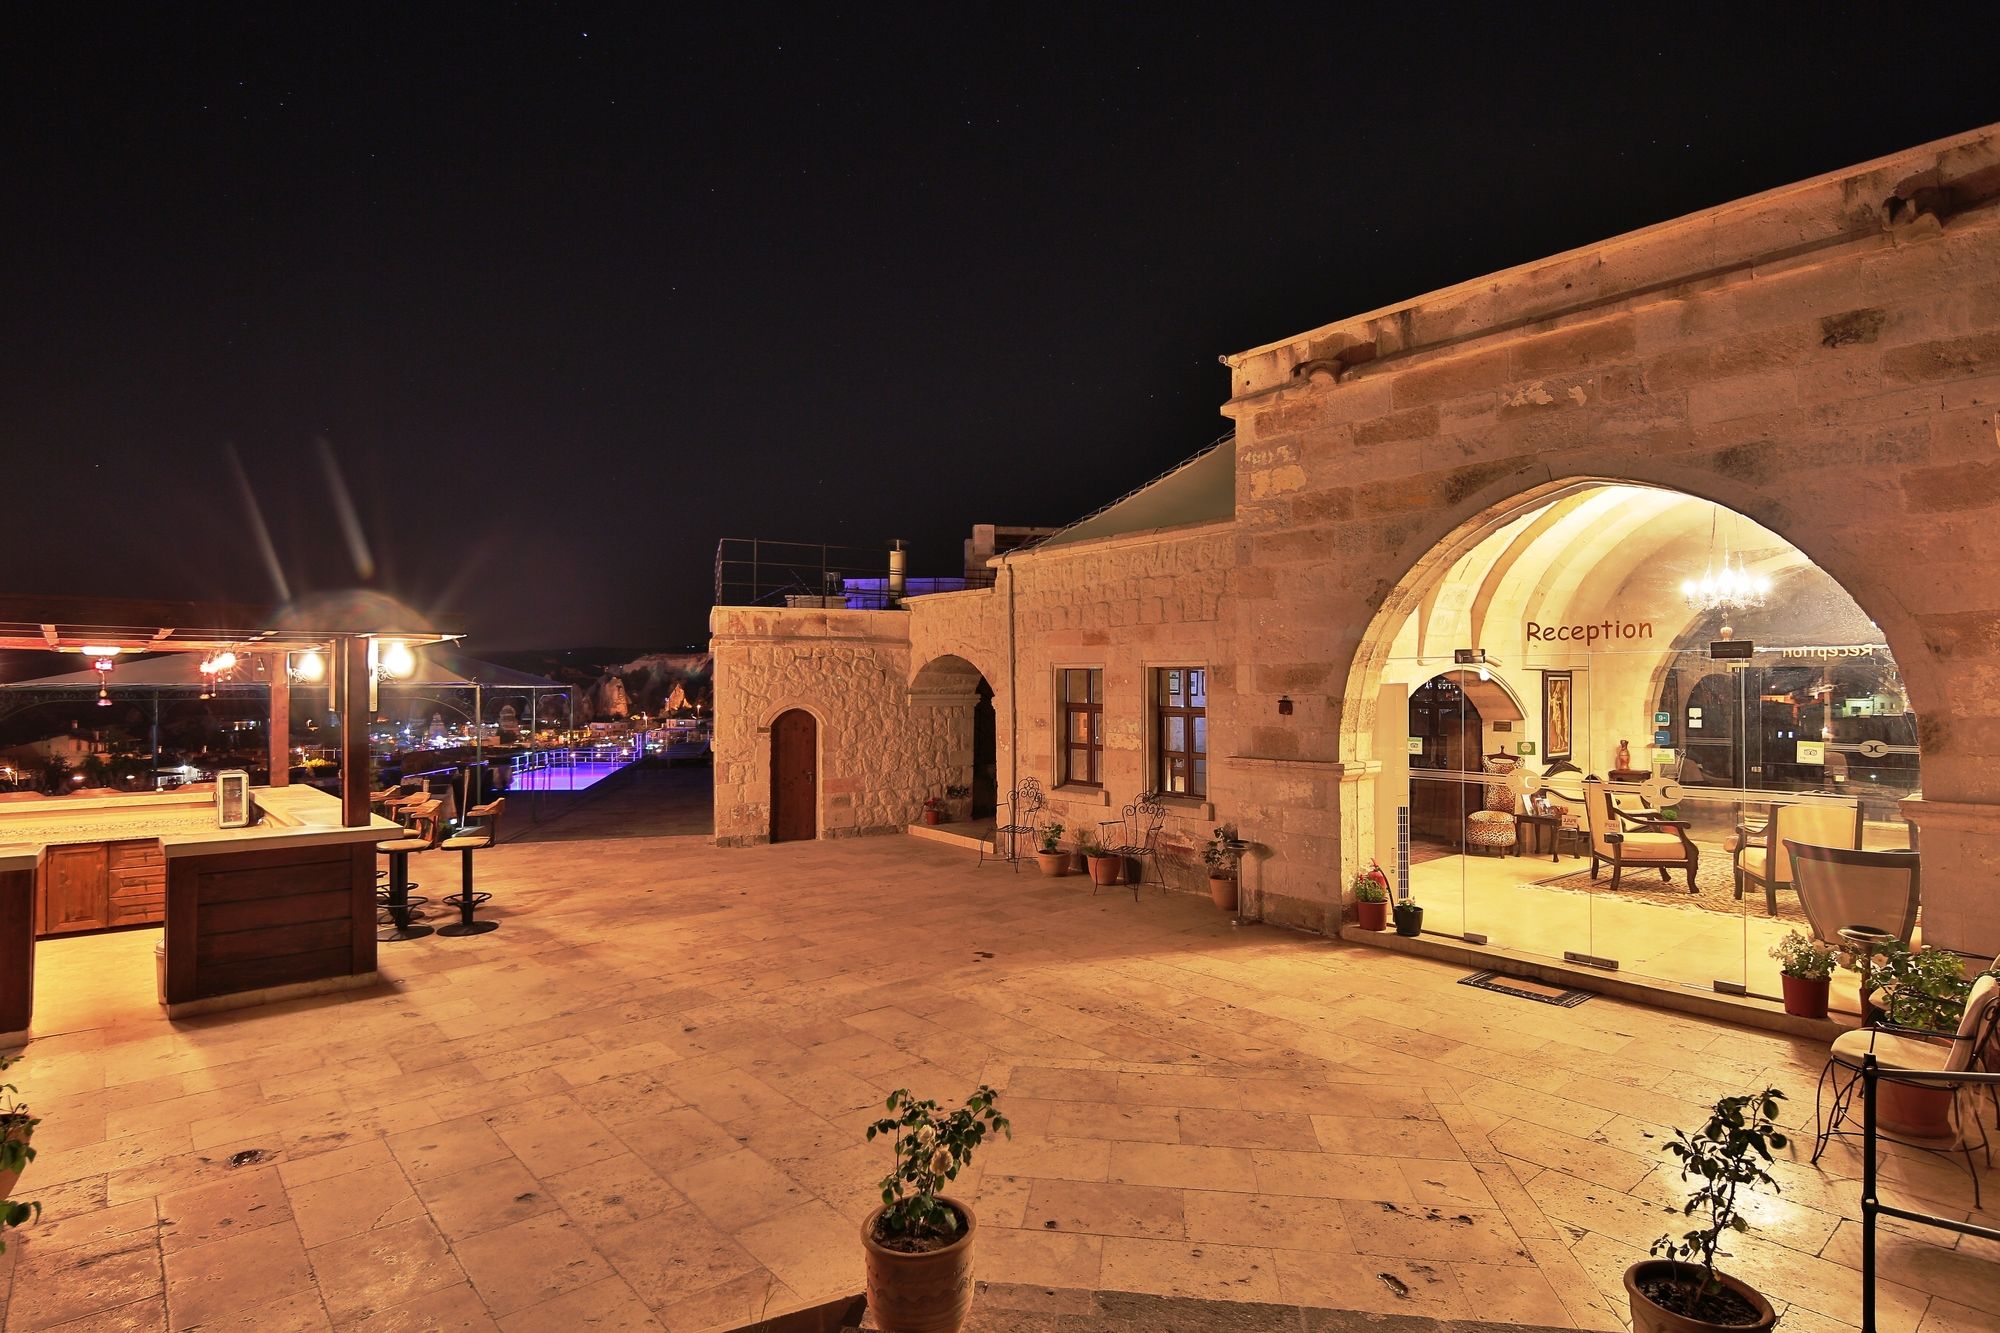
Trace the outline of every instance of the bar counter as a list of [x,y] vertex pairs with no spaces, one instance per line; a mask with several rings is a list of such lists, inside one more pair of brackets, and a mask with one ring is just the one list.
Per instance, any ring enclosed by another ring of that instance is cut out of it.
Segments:
[[0,804],[0,1044],[32,1027],[35,940],[93,929],[163,922],[166,960],[163,999],[170,1016],[365,984],[374,977],[376,952],[375,843],[399,833],[398,825],[375,816],[366,827],[343,827],[340,799],[307,786],[252,788],[256,822],[241,828],[219,828],[213,791],[76,796]]

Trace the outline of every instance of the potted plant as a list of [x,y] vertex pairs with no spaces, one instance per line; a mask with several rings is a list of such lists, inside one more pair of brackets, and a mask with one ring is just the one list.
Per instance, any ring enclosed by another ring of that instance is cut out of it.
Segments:
[[1242,845],[1234,823],[1226,823],[1216,828],[1201,855],[1207,869],[1212,900],[1220,910],[1234,911],[1238,904],[1238,881]]
[[1100,887],[1119,884],[1124,868],[1124,858],[1108,850],[1093,836],[1084,833],[1078,840],[1079,850],[1086,859],[1093,884]]
[[923,806],[923,818],[926,825],[935,826],[945,822],[945,798],[940,796],[926,796]]
[[[23,1171],[37,1154],[30,1141],[39,1119],[33,1116],[26,1105],[17,1100],[15,1085],[0,1083],[0,1254],[6,1250],[4,1234],[7,1229],[22,1227],[40,1216],[40,1203],[31,1201],[14,1201],[11,1196]],[[0,1055],[0,1076],[16,1061]]]
[[1790,1015],[1823,1020],[1827,1018],[1831,974],[1837,961],[1838,951],[1832,946],[1795,929],[1770,949],[1769,955],[1780,963],[1784,1009]]
[[1395,930],[1398,935],[1406,937],[1415,937],[1421,934],[1424,909],[1411,898],[1406,897],[1395,902],[1392,909]]
[[[1877,954],[1868,981],[1881,1007],[1880,1025],[1920,1039],[1947,1044],[1954,1038],[1974,980],[1966,975],[1961,957],[1951,950],[1927,947],[1911,950],[1897,945]],[[1879,1124],[1890,1134],[1909,1140],[1942,1142],[1955,1139],[1952,1089],[1946,1086],[1906,1083],[1884,1078],[1878,1085],[1877,1109]]]
[[892,1114],[867,1126],[866,1138],[894,1135],[895,1169],[881,1181],[882,1204],[861,1225],[868,1305],[875,1326],[885,1333],[957,1333],[969,1312],[973,1289],[972,1250],[977,1222],[969,1206],[940,1192],[969,1162],[974,1151],[990,1132],[1012,1134],[1008,1120],[994,1109],[997,1093],[983,1083],[959,1109],[940,1116],[936,1101],[916,1100],[906,1088],[890,1093],[885,1106]]
[[1387,923],[1389,893],[1387,877],[1377,862],[1371,861],[1370,869],[1356,874],[1351,882],[1351,889],[1356,905],[1358,923],[1362,929],[1374,931],[1385,930]]
[[1053,877],[1064,877],[1071,871],[1071,855],[1058,847],[1065,826],[1058,822],[1043,826],[1038,832],[1038,866],[1043,875]]
[[945,788],[946,821],[967,820],[971,818],[970,786],[952,785]]
[[1779,1188],[1764,1167],[1788,1141],[1774,1121],[1783,1092],[1771,1087],[1760,1093],[1725,1098],[1716,1103],[1705,1127],[1695,1135],[1676,1129],[1676,1140],[1665,1148],[1680,1160],[1682,1180],[1699,1179],[1682,1212],[1699,1222],[1679,1239],[1664,1235],[1651,1246],[1652,1258],[1632,1265],[1623,1274],[1635,1333],[1692,1333],[1706,1329],[1770,1329],[1778,1317],[1769,1302],[1746,1282],[1715,1271],[1715,1259],[1723,1233],[1748,1231],[1748,1224],[1736,1210],[1739,1191],[1764,1185],[1776,1194]]

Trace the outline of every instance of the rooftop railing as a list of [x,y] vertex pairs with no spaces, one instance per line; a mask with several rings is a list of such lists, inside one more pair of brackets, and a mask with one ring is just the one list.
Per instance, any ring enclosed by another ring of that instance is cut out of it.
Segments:
[[892,544],[858,547],[749,538],[723,538],[718,544],[715,561],[714,605],[722,606],[765,606],[876,610],[898,610],[907,597],[993,585],[992,570],[943,577],[906,576],[891,560],[902,552]]

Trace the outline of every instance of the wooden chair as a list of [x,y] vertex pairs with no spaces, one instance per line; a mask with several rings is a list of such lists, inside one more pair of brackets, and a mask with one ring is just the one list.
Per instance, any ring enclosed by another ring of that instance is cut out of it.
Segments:
[[[1164,889],[1166,883],[1157,852],[1157,841],[1167,813],[1164,805],[1149,794],[1122,808],[1120,819],[1099,822],[1106,853],[1139,863],[1140,875],[1131,882],[1136,902],[1144,883],[1156,883]],[[1156,879],[1145,879],[1145,863],[1150,857]],[[1098,887],[1093,880],[1093,894]]]
[[1740,901],[1749,885],[1762,886],[1769,916],[1777,915],[1776,890],[1795,888],[1793,862],[1786,845],[1791,842],[1858,850],[1861,836],[1861,810],[1858,802],[1843,800],[1779,805],[1761,830],[1742,823],[1736,830],[1734,854],[1734,897]]
[[1696,877],[1700,852],[1688,835],[1689,822],[1667,820],[1648,809],[1633,813],[1620,808],[1612,801],[1610,791],[1601,780],[1591,776],[1583,784],[1586,821],[1590,838],[1591,878],[1596,880],[1601,863],[1609,863],[1612,870],[1610,889],[1617,890],[1624,867],[1658,869],[1662,882],[1670,882],[1669,870],[1680,867],[1686,871],[1690,895],[1698,892]]

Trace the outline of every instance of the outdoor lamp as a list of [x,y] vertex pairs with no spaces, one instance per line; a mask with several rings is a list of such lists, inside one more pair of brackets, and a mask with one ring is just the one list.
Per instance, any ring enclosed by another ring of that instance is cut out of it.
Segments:
[[416,665],[414,654],[407,643],[400,641],[390,641],[384,646],[381,656],[381,665],[383,673],[388,676],[400,678],[409,676],[414,672]]

